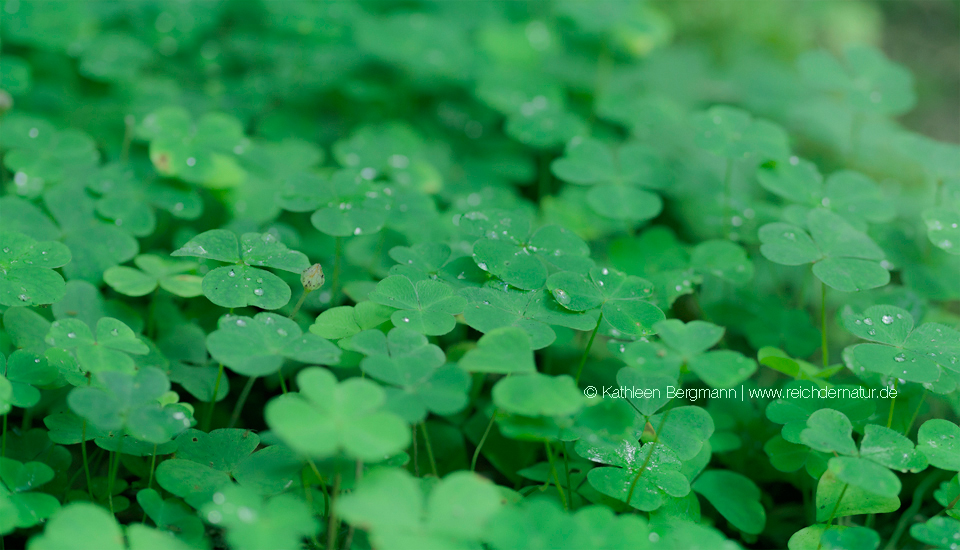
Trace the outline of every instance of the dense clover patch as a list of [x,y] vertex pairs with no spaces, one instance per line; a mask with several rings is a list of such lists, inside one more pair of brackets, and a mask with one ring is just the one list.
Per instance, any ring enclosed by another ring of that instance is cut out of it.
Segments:
[[427,0],[59,2],[0,0],[0,547],[33,550],[663,550],[777,548],[792,550],[956,550],[960,545],[960,148],[956,143],[956,68],[941,64],[955,44],[956,2],[671,2],[662,0],[469,2]]

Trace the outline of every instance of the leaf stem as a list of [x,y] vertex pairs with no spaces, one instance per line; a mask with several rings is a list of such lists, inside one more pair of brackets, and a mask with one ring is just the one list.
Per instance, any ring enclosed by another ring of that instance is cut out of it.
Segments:
[[545,441],[544,443],[548,460],[550,467],[550,474],[554,479],[561,501],[563,508],[566,512],[569,509],[567,502],[555,465],[554,458],[550,443],[549,441]]
[[335,253],[333,273],[331,279],[331,292],[330,303],[335,305],[340,289],[340,277],[342,266],[342,259],[343,237],[335,237]]
[[820,284],[821,290],[821,305],[820,309],[821,317],[822,361],[824,369],[829,366],[829,347],[827,327],[826,300],[826,286],[821,280]]
[[642,474],[646,469],[648,465],[656,446],[658,443],[660,434],[667,417],[672,409],[668,409],[664,414],[655,432],[651,447],[643,463],[631,483],[625,503],[629,505],[635,490],[635,488]]
[[[840,504],[842,501],[849,486],[849,484],[844,484],[844,486],[837,501],[834,506],[830,516],[828,520],[826,528],[824,531],[825,532],[830,529],[835,516]],[[817,550],[820,550],[822,545],[822,533],[821,538],[818,542]]]
[[482,448],[493,426],[497,411],[495,408],[489,422],[475,450],[471,463],[471,472],[475,472],[476,464]]
[[87,422],[85,419],[82,424],[81,435],[81,451],[87,486],[87,491],[92,501],[93,499],[91,477],[88,458],[86,440],[85,434],[86,435]]
[[279,380],[280,387],[282,391],[283,394],[287,394],[288,390],[285,381],[282,371],[282,366],[277,372]]
[[418,448],[417,431],[417,423],[412,424],[412,441],[413,461],[414,473],[416,477],[420,477],[419,466]]
[[928,391],[925,387],[924,391],[918,404],[903,434],[908,436],[914,424],[925,401]]
[[293,319],[295,315],[296,315],[303,304],[307,296],[312,290],[305,288],[301,296],[293,309],[288,317],[288,318]]
[[439,478],[438,470],[427,427],[425,421],[421,423],[421,432],[423,435],[428,457],[431,467],[432,472],[435,477]]
[[6,458],[6,454],[7,428],[7,418],[10,412],[3,414],[2,419],[2,443],[0,443],[0,457]]
[[603,318],[602,311],[598,317],[597,323],[593,330],[580,360],[576,374],[575,381],[578,384],[589,353]]
[[[887,424],[886,425],[887,428],[891,428],[894,415],[895,404],[896,398],[896,394],[891,400],[889,411]],[[894,379],[894,390],[896,390],[898,386],[899,379]]]
[[123,434],[120,432],[118,440],[118,446],[112,457],[113,459],[110,465],[110,475],[107,489],[109,506],[111,513],[114,513],[113,495],[113,491],[117,474],[119,469],[121,452],[123,439]]
[[[913,493],[913,498],[910,506],[901,516],[893,533],[884,550],[895,550],[898,546],[899,539],[906,529],[909,522],[919,511],[923,503],[923,497],[928,489],[941,478],[939,473],[933,473],[917,485]],[[960,499],[959,495],[944,511],[948,510]]]
[[328,512],[327,550],[333,550],[336,548],[337,534],[338,536],[337,521],[335,507],[338,494],[340,490],[341,480],[341,475],[338,470],[334,478],[333,488],[330,496]]
[[209,432],[212,422],[212,418],[219,391],[220,386],[224,371],[224,365],[220,362],[218,369],[218,371],[212,395],[204,421],[204,431]]
[[[152,488],[152,482],[154,474],[156,462],[157,448],[157,444],[155,444],[152,451],[150,471],[149,473],[147,489]],[[147,514],[145,509],[143,515],[141,523],[146,523]]]
[[244,405],[249,395],[256,380],[257,376],[250,376],[242,391],[234,408],[228,427],[232,429],[238,421]]
[[[354,538],[355,526],[350,524],[343,546],[343,550],[349,550],[352,544],[353,536]],[[361,481],[363,472],[363,462],[360,460],[356,460],[356,465],[354,487]]]

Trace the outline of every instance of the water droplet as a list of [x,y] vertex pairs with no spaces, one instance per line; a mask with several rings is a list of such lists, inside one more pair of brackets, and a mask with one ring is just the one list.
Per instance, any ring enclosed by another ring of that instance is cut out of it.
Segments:
[[114,336],[118,336],[119,334],[119,332],[117,328],[115,328],[111,330],[111,335]]
[[281,329],[277,329],[277,333],[281,336],[286,337],[288,334],[285,330]]
[[570,304],[571,300],[570,296],[564,290],[560,289],[556,289],[552,291],[553,295],[558,302],[563,305],[567,305]]
[[873,323],[872,319],[868,318],[865,318],[864,321],[865,324],[872,327]]
[[408,323],[410,322],[410,318],[406,317],[402,318],[402,320],[403,322]]
[[246,322],[244,320],[240,319],[239,318],[236,322],[236,325],[241,327],[245,327],[246,326]]
[[796,236],[793,232],[787,231],[788,232],[784,232],[783,237],[787,239],[788,240],[794,241],[796,240]]
[[28,134],[30,138],[34,138],[38,137],[40,131],[36,128],[31,128],[28,133]]
[[186,164],[191,167],[195,166],[196,162],[196,160],[194,157],[190,157],[186,159]]
[[881,322],[886,325],[889,325],[893,323],[893,317],[889,315],[883,315],[881,318]]
[[30,300],[30,298],[28,295],[24,294],[20,294],[18,297],[20,301],[26,302]]
[[894,357],[895,361],[898,362],[904,362],[906,358],[905,359],[905,355],[901,353],[901,354],[898,355]]
[[872,336],[876,334],[876,331],[874,329],[870,329],[868,332],[868,334]]
[[232,269],[231,269],[228,274],[229,277],[235,277],[235,271]]
[[68,338],[72,338],[70,339],[76,338],[76,334],[72,332],[71,332],[67,334]]
[[8,253],[10,252],[10,248],[9,247],[5,247],[2,249],[4,253]]
[[356,235],[360,235],[362,232],[361,228],[359,227],[358,227],[354,229],[353,234]]
[[254,294],[258,296],[263,296],[264,292],[263,289],[258,288],[254,290]]

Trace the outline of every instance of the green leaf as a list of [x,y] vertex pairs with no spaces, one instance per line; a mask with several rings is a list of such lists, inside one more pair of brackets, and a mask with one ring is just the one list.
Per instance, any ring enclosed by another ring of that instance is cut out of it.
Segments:
[[927,236],[934,245],[950,254],[960,255],[960,211],[940,207],[925,210],[922,215],[924,221],[927,227]]
[[919,428],[918,435],[917,450],[927,458],[931,466],[951,471],[960,471],[960,427],[948,420],[935,418],[927,421]]
[[852,425],[846,415],[833,409],[820,409],[811,414],[807,421],[807,426],[800,434],[800,441],[815,450],[830,453],[836,452],[845,455],[852,456],[857,454],[857,449],[852,437]]
[[724,106],[716,106],[696,115],[692,121],[696,132],[695,139],[698,146],[719,156],[731,159],[739,159],[747,157],[757,157],[762,160],[782,158],[789,155],[789,148],[786,133],[779,125],[763,120],[754,120],[746,111]]
[[53,241],[39,242],[21,233],[5,231],[0,233],[0,305],[9,306],[28,306],[53,303],[61,299],[65,293],[65,284],[61,276],[51,269],[66,265],[71,259],[70,250],[62,244]]
[[368,295],[370,301],[398,309],[390,317],[395,326],[409,328],[423,334],[434,336],[448,333],[456,326],[453,316],[461,313],[467,303],[462,297],[455,295],[452,289],[444,283],[432,280],[423,280],[415,283],[405,276],[397,275],[385,278],[378,283],[376,289]]
[[830,459],[828,466],[830,472],[834,474],[838,480],[849,485],[877,495],[888,497],[896,497],[901,489],[901,482],[895,474],[885,467],[866,459],[854,457],[835,457]]
[[691,256],[691,266],[704,274],[708,273],[726,281],[739,285],[744,285],[754,278],[754,267],[743,248],[733,242],[722,240],[713,240],[700,243],[693,250]]
[[327,370],[311,367],[300,372],[296,378],[301,392],[288,394],[271,400],[265,408],[266,421],[281,440],[294,450],[305,455],[320,458],[335,456],[341,453],[368,462],[375,462],[404,449],[410,443],[410,433],[405,423],[395,415],[380,410],[385,400],[384,392],[378,385],[366,380],[353,378],[341,383]]
[[518,328],[510,327],[504,327],[493,330],[481,337],[477,343],[477,347],[468,351],[461,359],[459,363],[460,367],[469,372],[484,372],[506,374],[514,373],[535,372],[536,367],[529,337],[526,332]]
[[798,67],[805,82],[816,90],[840,95],[847,104],[859,111],[892,115],[898,115],[910,110],[916,101],[913,89],[913,78],[907,70],[887,59],[882,52],[870,46],[856,44],[847,46],[839,59],[823,49],[805,53],[798,59]]
[[278,550],[294,550],[300,548],[302,538],[314,534],[318,528],[317,522],[306,503],[290,494],[280,495],[266,500],[255,493],[243,488],[231,486],[213,494],[212,501],[203,506],[201,510],[202,517],[212,525],[224,528],[226,532],[226,538],[232,548],[243,550],[255,550],[269,546]]
[[727,470],[708,470],[699,476],[693,484],[693,489],[702,495],[735,527],[746,533],[757,534],[763,531],[766,520],[765,510],[760,502],[761,490],[748,478],[735,472]]
[[225,315],[218,321],[218,329],[207,336],[206,343],[213,358],[240,374],[248,376],[263,376],[274,373],[282,367],[284,358],[301,363],[331,365],[338,364],[341,353],[339,348],[313,333],[303,333],[295,322],[277,314],[263,312],[251,317]]
[[[581,440],[576,446],[576,452],[585,458],[618,467],[600,467],[592,469],[588,474],[588,480],[595,489],[604,494],[626,503],[633,507],[643,511],[652,511],[664,505],[668,497],[682,497],[689,493],[690,487],[688,480],[680,471],[681,463],[674,453],[662,444],[648,443],[642,446],[631,441],[625,441],[615,445],[591,445]],[[643,467],[643,475],[637,475]]]
[[23,463],[3,456],[0,460],[0,500],[9,508],[10,518],[0,522],[0,533],[10,533],[16,528],[28,528],[45,521],[60,508],[60,502],[51,495],[32,490],[48,483],[54,479],[54,470],[42,462],[31,462]]
[[912,441],[895,430],[874,424],[867,424],[864,429],[864,436],[860,444],[860,456],[891,469],[914,473],[924,470],[928,464],[926,456],[916,450]]
[[918,523],[911,526],[910,531],[911,536],[917,540],[943,550],[950,550],[960,539],[960,521],[952,518],[940,517],[933,517],[922,524]]
[[203,541],[204,527],[202,522],[188,506],[178,499],[172,498],[164,500],[155,489],[142,489],[137,494],[137,502],[154,523],[158,529],[174,534],[192,546],[200,545]]
[[819,479],[816,494],[817,522],[825,522],[829,519],[853,515],[894,512],[900,508],[900,502],[898,498],[879,495],[839,480],[833,472],[829,470]]
[[583,407],[584,401],[583,393],[576,385],[572,377],[566,375],[554,377],[534,372],[528,375],[521,375],[504,378],[495,384],[492,390],[493,403],[500,409],[515,414],[526,416],[568,416],[576,413]]

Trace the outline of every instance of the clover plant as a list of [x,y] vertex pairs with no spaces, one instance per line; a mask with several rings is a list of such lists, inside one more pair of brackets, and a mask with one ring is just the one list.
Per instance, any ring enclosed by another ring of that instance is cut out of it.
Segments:
[[[956,64],[940,64],[955,48],[935,37],[938,21],[957,21],[956,3],[639,1],[454,2],[433,0],[64,2],[0,0],[0,547],[34,550],[535,550],[626,549],[955,550],[960,543],[960,157],[956,129]],[[902,30],[922,18],[924,33]]]

